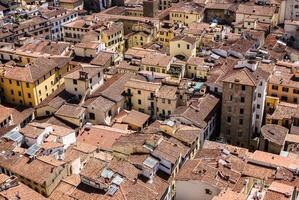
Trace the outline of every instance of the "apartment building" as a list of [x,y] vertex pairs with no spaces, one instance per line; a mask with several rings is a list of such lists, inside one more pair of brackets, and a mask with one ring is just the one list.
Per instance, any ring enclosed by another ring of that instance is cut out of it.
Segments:
[[18,180],[32,189],[46,197],[50,195],[62,179],[66,177],[69,173],[68,165],[64,162],[49,158],[40,158],[32,160],[27,156],[20,156],[20,154],[9,156],[1,156],[0,162],[0,166],[1,172],[9,176],[13,174],[18,178]]
[[198,22],[202,21],[204,14],[204,7],[194,2],[181,2],[177,4],[170,8],[169,15],[169,19],[171,23],[179,23],[187,26],[194,22]]
[[128,48],[135,47],[141,47],[146,44],[153,42],[153,41],[156,37],[157,33],[157,28],[150,23],[137,23],[132,25],[132,32],[127,35],[128,39]]
[[59,6],[69,10],[83,10],[84,5],[84,1],[82,0],[59,0]]
[[298,104],[299,102],[299,69],[295,67],[295,65],[290,63],[278,62],[274,68],[274,72],[270,77],[268,84],[267,93],[269,96],[276,97],[281,101]]
[[40,16],[36,16],[28,20],[26,20],[20,23],[17,27],[13,29],[13,33],[14,32],[16,37],[24,36],[27,32],[27,34],[31,34],[37,37],[41,38],[50,39],[51,33],[50,28],[51,30],[51,24],[48,19],[45,18]]
[[106,49],[116,52],[123,53],[124,47],[124,26],[122,22],[113,22],[109,21],[104,23],[99,23],[87,20],[79,19],[75,21],[65,25],[64,29],[65,31],[65,41],[72,41],[76,43],[88,43],[94,45],[97,43],[100,47],[100,49],[96,48],[99,50],[103,47]]
[[295,104],[284,102],[278,102],[275,106],[268,110],[266,117],[265,123],[268,124],[274,124],[282,126],[287,128],[290,129],[294,122],[295,116],[299,109],[299,104]]
[[187,60],[186,65],[186,77],[191,78],[198,78],[202,80],[206,80],[208,75],[208,73],[212,67],[210,63],[205,61],[205,58],[199,57],[191,57]]
[[80,69],[79,69],[64,76],[65,87],[66,91],[76,96],[80,99],[85,96],[91,94],[95,91],[102,85],[104,81],[103,80],[104,73],[103,72],[103,68],[90,65],[81,65]]
[[255,147],[251,143],[253,139],[260,131],[262,123],[266,89],[266,82],[268,74],[263,71],[259,68],[254,67],[249,70],[248,66],[244,68],[235,69],[231,74],[226,76],[223,80],[222,108],[221,123],[221,134],[229,144],[233,144],[238,146],[250,148]]
[[69,64],[69,58],[50,58],[40,57],[22,67],[14,63],[6,64],[1,66],[0,84],[1,90],[1,94],[4,101],[14,104],[20,105],[35,106],[42,102],[43,100],[55,91],[58,87],[64,83],[62,76],[70,69]]
[[53,57],[66,57],[64,58],[70,57],[72,53],[71,44],[72,43],[64,42],[54,42],[47,40],[41,39],[37,39],[18,47],[13,44],[9,43],[7,43],[1,46],[0,51],[0,60],[3,62],[12,61],[10,60],[15,60],[25,65],[33,61],[37,58],[42,57]]
[[[294,191],[296,190],[293,184],[294,180],[298,180],[297,173],[293,171],[292,166],[298,166],[298,159],[291,156],[284,156],[260,151],[256,151],[252,153],[247,149],[225,144],[210,141],[206,141],[201,150],[196,155],[194,159],[187,161],[175,178],[175,184],[176,200],[191,199],[195,199],[199,196],[204,199],[222,200],[225,199],[248,199],[262,193],[264,199],[284,198],[289,200],[296,199],[299,195]],[[290,195],[285,196],[286,192]],[[235,162],[227,162],[233,160]],[[215,160],[217,164],[215,166]]]
[[169,69],[171,64],[174,62],[174,58],[165,54],[157,53],[151,53],[153,54],[148,54],[143,57],[140,64],[142,69],[146,71],[149,71],[158,73],[162,73],[166,74]]
[[158,40],[165,46],[169,47],[170,45],[170,41],[177,35],[181,34],[184,29],[184,28],[179,26],[179,25],[166,22],[162,22],[162,24],[159,30],[158,35]]
[[86,122],[86,109],[80,105],[74,104],[64,104],[56,111],[54,115],[59,118],[77,127],[82,127]]
[[166,10],[166,9],[171,7],[172,5],[172,1],[168,0],[162,0],[160,1],[159,2],[159,10]]
[[22,43],[22,41],[15,40],[26,35],[31,35],[37,38],[41,38],[50,39],[51,33],[50,28],[51,30],[51,24],[48,19],[45,18],[41,16],[35,16],[27,20],[22,21],[16,24],[4,24],[1,28],[1,32],[0,41],[5,42],[9,42]]
[[130,79],[125,85],[125,89],[127,98],[127,105],[129,109],[133,109],[151,115],[155,115],[157,107],[155,99],[155,95],[161,86],[161,84],[160,83],[156,83],[139,80],[134,79]]
[[155,95],[156,97],[156,115],[162,118],[168,117],[169,116],[174,112],[178,105],[178,91],[177,87],[164,85],[159,88]]
[[200,136],[200,145],[203,145],[204,141],[216,136],[214,135],[219,132],[218,125],[219,114],[220,106],[220,100],[216,97],[212,95],[208,94],[198,98],[193,98],[188,101],[186,106],[184,105],[180,106],[170,115],[170,119],[180,122],[183,124],[200,128],[201,129]]
[[2,190],[0,193],[0,197],[4,199],[11,199],[15,198],[17,190],[18,198],[23,199],[29,198],[33,199],[46,200],[47,198],[38,193],[27,186],[20,182],[18,178],[15,176],[14,175],[10,176],[3,174],[1,174],[0,177],[0,183],[1,187],[5,187],[7,189]]
[[114,22],[112,23],[108,23],[108,24],[103,26],[96,30],[97,31],[99,32],[101,36],[101,40],[105,45],[106,48],[113,51],[121,53],[123,53],[124,49],[124,24],[121,22]]
[[[271,25],[271,27],[277,26],[279,18],[278,11],[278,10],[276,7],[267,5],[250,5],[240,4],[237,10],[236,11],[236,23],[243,22],[248,19],[257,20],[260,22],[267,23]],[[247,24],[250,25],[250,23],[252,22],[248,21]]]
[[186,61],[191,57],[195,57],[197,54],[197,49],[199,42],[199,41],[196,37],[184,35],[179,35],[175,37],[170,41],[170,55],[175,57],[181,60]]
[[57,8],[42,8],[39,10],[41,14],[41,16],[49,20],[51,24],[51,35],[50,39],[56,41],[63,40],[63,28],[62,30],[63,25],[69,22],[76,20],[78,16],[78,12],[74,10],[67,10],[61,7]]
[[70,42],[77,43],[81,42],[81,40],[86,33],[92,28],[92,22],[81,19],[77,19],[77,20],[67,23],[63,25],[64,41]]
[[12,111],[9,109],[1,105],[0,106],[0,111],[1,115],[0,122],[0,128],[6,127],[12,125],[13,120],[12,119]]

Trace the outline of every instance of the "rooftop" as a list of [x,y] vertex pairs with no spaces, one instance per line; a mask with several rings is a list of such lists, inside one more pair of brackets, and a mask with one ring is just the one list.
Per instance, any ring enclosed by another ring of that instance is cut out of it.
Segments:
[[249,15],[266,16],[272,17],[275,11],[275,7],[270,6],[266,6],[252,5],[240,4],[236,12],[236,13],[240,13]]
[[59,109],[55,114],[55,115],[60,116],[74,118],[80,119],[85,112],[86,109],[80,106],[72,104],[66,104],[62,105]]
[[279,125],[273,124],[269,124],[262,126],[261,131],[261,135],[262,133],[263,137],[269,141],[282,146],[284,143],[286,137],[289,131],[288,129]]
[[10,79],[16,80],[33,83],[34,82],[41,78],[52,70],[56,68],[60,68],[64,66],[69,62],[70,58],[54,58],[38,57],[32,62],[28,64],[24,67],[21,67],[2,64],[2,66],[0,66],[0,71],[4,73],[4,77]]
[[156,92],[160,87],[160,84],[158,83],[149,82],[135,79],[130,79],[132,80],[127,81],[125,85],[125,87],[130,88],[139,89],[148,91],[152,92]]
[[77,139],[78,142],[90,144],[98,147],[105,150],[112,150],[112,146],[115,141],[120,137],[124,135],[128,134],[128,132],[123,130],[118,129],[105,126],[97,125],[98,126],[93,126],[88,130],[83,130],[79,132]]
[[135,126],[142,128],[146,124],[150,117],[149,115],[133,110],[131,111],[122,119],[122,123],[124,123]]

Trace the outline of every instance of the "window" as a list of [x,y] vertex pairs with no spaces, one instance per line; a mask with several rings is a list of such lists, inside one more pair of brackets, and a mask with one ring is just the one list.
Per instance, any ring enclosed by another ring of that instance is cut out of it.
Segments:
[[178,48],[180,48],[180,44],[178,44]]
[[257,104],[257,109],[260,109],[260,104]]
[[257,119],[259,119],[259,115],[257,113],[256,118]]
[[242,91],[245,91],[246,88],[245,85],[242,85],[241,87]]
[[138,104],[140,104],[141,106],[142,103],[140,99],[138,99]]
[[22,96],[21,91],[18,91],[18,96]]
[[141,91],[139,89],[138,92],[139,96],[141,93]]
[[74,91],[77,91],[77,88],[75,86]]
[[102,73],[98,73],[98,78],[100,78],[101,74]]
[[286,96],[282,96],[281,99],[283,101],[288,101],[288,97]]
[[168,104],[171,104],[171,100],[168,100]]
[[242,104],[243,103],[245,102],[245,98],[243,97],[242,96],[240,100]]
[[283,87],[282,90],[284,92],[288,92],[289,90],[289,88]]
[[232,107],[230,105],[228,108],[228,112],[232,112]]
[[29,93],[27,94],[28,98],[31,98],[31,94]]
[[47,92],[48,87],[47,89],[47,85],[45,85],[45,89]]
[[231,117],[229,115],[227,118],[227,122],[230,123],[231,121]]
[[9,83],[12,84],[12,82],[13,81],[9,80]]
[[229,97],[230,102],[231,101],[233,100],[233,96],[231,94]]
[[237,135],[238,133],[238,137],[242,137],[242,131],[238,131]]
[[95,120],[95,114],[93,113],[89,113],[89,117],[91,120]]
[[187,49],[190,49],[190,45],[188,43],[187,45]]
[[171,115],[171,111],[168,111],[168,115]]
[[73,84],[76,85],[77,85],[77,80],[73,80]]
[[261,97],[261,93],[258,93],[258,97],[260,98]]
[[240,108],[240,114],[244,114],[244,109],[242,108]]
[[17,82],[17,86],[20,86],[20,82],[18,80]]
[[41,90],[39,90],[39,95],[41,95]]
[[293,92],[295,94],[299,94],[299,89],[294,89]]
[[232,83],[229,83],[229,87],[231,90],[233,86]]
[[243,119],[239,119],[239,124],[242,125],[243,125]]
[[12,89],[11,91],[11,95],[14,95],[14,91]]
[[272,85],[272,90],[278,90],[278,86],[274,85]]

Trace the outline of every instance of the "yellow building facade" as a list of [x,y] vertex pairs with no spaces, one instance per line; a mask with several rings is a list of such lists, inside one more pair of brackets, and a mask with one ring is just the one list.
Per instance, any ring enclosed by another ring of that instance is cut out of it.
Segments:
[[178,58],[182,60],[186,61],[191,57],[195,57],[197,52],[197,45],[199,42],[199,40],[197,38],[188,36],[177,36],[171,40],[170,43],[170,55]]
[[171,29],[161,28],[159,31],[158,36],[158,40],[165,46],[169,47],[170,43],[170,39],[171,40],[175,37],[175,33],[174,33],[173,29]]
[[82,0],[60,0],[59,3],[60,6],[66,9],[75,10],[83,10],[84,5],[84,1]]
[[160,88],[160,84],[158,83],[153,83],[140,80],[130,79],[125,85],[125,89],[128,99],[128,105],[130,109],[133,109],[138,111],[144,113],[151,115],[154,115],[156,110],[155,95],[156,91]]
[[96,31],[100,31],[100,37],[102,42],[105,43],[105,47],[110,50],[116,51],[122,53],[124,50],[124,32],[123,23],[119,22],[117,22],[101,28]]
[[287,67],[277,66],[275,66],[275,72],[270,78],[268,82],[268,86],[267,91],[268,96],[277,97],[281,101],[290,103],[299,104],[299,70],[289,68],[289,71],[287,71]]
[[64,83],[63,82],[62,75],[70,70],[69,59],[60,60],[59,65],[57,60],[42,57],[38,58],[29,64],[26,64],[25,67],[11,66],[0,67],[0,83],[1,93],[2,97],[6,102],[18,105],[35,106],[42,102],[46,98]]
[[204,7],[202,7],[199,5],[193,2],[181,2],[177,4],[177,5],[170,9],[169,15],[169,19],[171,23],[178,23],[183,24],[187,26],[189,26],[191,23],[196,22],[202,21],[204,14]]

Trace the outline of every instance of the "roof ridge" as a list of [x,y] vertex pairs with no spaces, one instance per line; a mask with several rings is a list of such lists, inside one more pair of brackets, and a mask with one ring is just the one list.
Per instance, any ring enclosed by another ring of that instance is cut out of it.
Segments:
[[256,85],[255,81],[254,80],[249,72],[250,71],[246,68],[242,71],[245,71],[246,75],[247,75],[254,85]]

